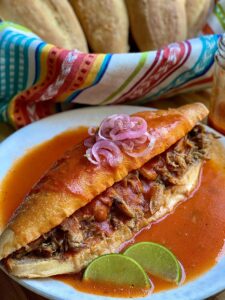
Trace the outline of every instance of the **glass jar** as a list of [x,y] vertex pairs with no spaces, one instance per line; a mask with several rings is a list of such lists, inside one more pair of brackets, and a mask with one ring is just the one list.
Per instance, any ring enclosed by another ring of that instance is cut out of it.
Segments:
[[225,134],[225,34],[223,34],[219,42],[218,49],[218,50],[215,56],[215,64],[213,84],[212,92],[210,101],[210,105],[209,124],[217,130],[222,133]]

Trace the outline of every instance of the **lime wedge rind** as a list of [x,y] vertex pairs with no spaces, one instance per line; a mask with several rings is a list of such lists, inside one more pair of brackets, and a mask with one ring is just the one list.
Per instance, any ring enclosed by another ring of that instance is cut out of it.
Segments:
[[85,271],[83,276],[83,280],[88,281],[88,280],[101,283],[106,283],[115,285],[120,286],[127,286],[148,289],[152,288],[152,284],[148,276],[142,267],[133,259],[129,257],[122,254],[107,254],[96,258],[89,264]]
[[147,273],[151,274],[167,281],[174,282],[177,284],[181,284],[183,282],[183,278],[185,278],[183,269],[180,263],[174,254],[168,249],[160,244],[152,242],[140,242],[129,247],[124,253],[124,255],[131,257],[139,263]]
[[183,266],[180,262],[179,260],[178,260],[180,267],[181,273],[178,283],[177,281],[177,285],[179,285],[179,286],[183,284],[186,278],[186,275],[185,270]]

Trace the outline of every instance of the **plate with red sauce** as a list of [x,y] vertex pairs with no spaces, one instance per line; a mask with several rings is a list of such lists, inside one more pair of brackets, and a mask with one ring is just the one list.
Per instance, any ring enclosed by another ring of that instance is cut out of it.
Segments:
[[[173,252],[181,263],[185,271],[186,278],[183,284],[178,286],[150,276],[155,288],[153,293],[145,296],[145,299],[183,299],[204,299],[225,289],[225,259],[223,255],[225,251],[224,241],[225,237],[225,153],[222,143],[225,147],[225,138],[221,136],[220,141],[215,144],[215,157],[204,164],[199,188],[192,196],[177,207],[174,212],[168,215],[162,220],[143,230],[137,235],[132,243],[147,241],[159,243],[165,246]],[[0,205],[1,209],[0,220],[0,229],[2,230],[16,207],[34,184],[38,181],[44,172],[63,154],[65,150],[87,137],[87,127],[97,125],[106,116],[117,113],[133,113],[137,111],[148,110],[149,108],[130,106],[112,106],[110,107],[103,107],[85,108],[61,113],[47,118],[32,124],[16,132],[4,141],[0,146],[0,159],[1,163],[0,176]],[[65,275],[47,279],[29,280],[22,280],[13,277],[18,283],[39,294],[50,299],[66,300],[81,299],[109,299],[110,296],[120,298],[141,296],[125,290],[117,291],[109,287],[91,286],[83,283],[79,274],[77,275]],[[213,131],[208,126],[206,130]]]

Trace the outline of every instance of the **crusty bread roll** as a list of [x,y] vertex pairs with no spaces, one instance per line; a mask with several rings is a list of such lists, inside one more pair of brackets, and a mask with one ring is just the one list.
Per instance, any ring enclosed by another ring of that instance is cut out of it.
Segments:
[[211,0],[186,0],[187,23],[188,29],[188,37],[194,37],[202,28],[206,20],[209,10],[211,2]]
[[52,44],[69,49],[77,49],[86,52],[88,51],[86,40],[84,34],[75,14],[68,0],[32,0],[28,1],[24,0],[0,0],[0,15],[3,19],[11,21],[25,26],[41,37],[45,41]]
[[141,51],[144,51],[156,49],[166,45],[169,43],[179,41],[186,39],[187,35],[187,26],[186,15],[185,0],[172,0],[168,1],[162,0],[126,0],[129,15],[132,34],[137,45]]
[[126,8],[124,0],[70,0],[70,1],[77,15],[85,33],[89,44],[91,48],[94,52],[101,53],[108,53],[106,52],[115,53],[128,52],[129,48],[128,43],[128,17]]

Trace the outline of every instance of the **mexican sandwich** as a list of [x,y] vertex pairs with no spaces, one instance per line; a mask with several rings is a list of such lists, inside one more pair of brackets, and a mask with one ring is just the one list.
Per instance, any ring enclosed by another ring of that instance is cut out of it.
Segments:
[[51,168],[33,188],[15,212],[0,237],[0,259],[9,272],[15,276],[32,278],[39,277],[46,277],[58,274],[71,273],[76,273],[82,270],[95,258],[104,254],[118,252],[124,243],[130,240],[144,227],[160,219],[174,209],[177,204],[186,199],[197,188],[203,162],[209,155],[209,149],[212,138],[198,122],[207,116],[208,111],[203,104],[195,103],[176,109],[140,112],[130,116],[123,114],[114,115],[104,119],[98,128],[89,128],[90,137],[66,152]]

